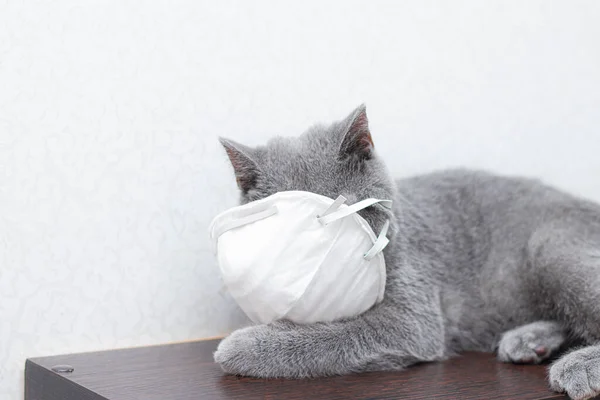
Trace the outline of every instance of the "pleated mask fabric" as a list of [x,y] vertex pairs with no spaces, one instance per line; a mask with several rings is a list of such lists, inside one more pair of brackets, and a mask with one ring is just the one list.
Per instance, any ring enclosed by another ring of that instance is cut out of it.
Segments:
[[385,259],[382,251],[388,243],[386,235],[389,225],[387,221],[378,236],[357,212],[377,204],[391,208],[391,200],[366,199],[347,206],[343,195],[335,199],[309,192],[299,191],[286,191],[277,193],[266,198],[227,210],[215,217],[209,229],[224,283],[229,293],[250,319],[256,323],[269,323],[283,318],[301,324],[330,321],[361,314],[383,299],[386,278]]

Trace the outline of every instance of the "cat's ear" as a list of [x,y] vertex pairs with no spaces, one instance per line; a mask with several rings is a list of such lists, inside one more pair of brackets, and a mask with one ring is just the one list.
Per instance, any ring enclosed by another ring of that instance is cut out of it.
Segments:
[[253,149],[228,139],[223,138],[219,138],[220,142],[224,147],[233,167],[238,187],[245,194],[255,186],[259,171],[257,164],[253,159],[254,153]]
[[371,158],[373,156],[374,146],[372,138],[370,133],[366,111],[366,107],[363,103],[353,111],[344,121],[343,126],[344,132],[340,150],[340,157],[356,157],[362,160]]

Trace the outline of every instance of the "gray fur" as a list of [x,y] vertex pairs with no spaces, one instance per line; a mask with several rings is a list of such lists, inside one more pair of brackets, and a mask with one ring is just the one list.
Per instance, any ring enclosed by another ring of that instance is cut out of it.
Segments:
[[566,392],[573,400],[588,399],[597,396],[600,392],[600,346],[589,346],[572,352],[561,358],[551,366],[549,373],[549,378],[552,389],[558,392]]
[[[360,213],[377,232],[387,218],[392,218],[391,242],[385,250],[388,277],[384,301],[358,317],[334,322],[300,326],[284,321],[241,329],[223,340],[214,358],[228,373],[261,377],[315,377],[378,370],[400,370],[416,362],[441,360],[464,351],[491,351],[499,347],[501,360],[523,361],[522,346],[530,346],[531,335],[552,353],[562,344],[560,338],[577,339],[588,345],[600,342],[600,205],[572,196],[532,179],[497,176],[482,171],[450,170],[393,181],[372,146],[365,109],[362,105],[341,122],[313,127],[297,138],[274,138],[267,145],[252,149],[239,147],[231,141],[222,140],[238,176],[243,174],[242,203],[265,197],[279,191],[304,190],[334,198],[341,194],[348,198],[350,203],[369,197],[394,199],[393,212],[374,206]],[[569,354],[557,362],[550,372],[553,388],[580,400],[600,392],[600,352],[597,347],[592,347]],[[588,368],[588,378],[595,382],[585,381],[581,364]],[[530,361],[537,362],[549,355],[543,355]]]

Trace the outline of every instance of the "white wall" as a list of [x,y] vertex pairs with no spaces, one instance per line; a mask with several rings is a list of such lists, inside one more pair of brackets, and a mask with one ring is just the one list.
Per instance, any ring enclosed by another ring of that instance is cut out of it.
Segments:
[[243,316],[219,289],[217,269],[209,249],[206,228],[212,215],[236,202],[233,174],[215,138],[220,134],[252,145],[273,135],[299,135],[310,123],[341,118],[362,102],[366,102],[376,146],[397,175],[456,165],[491,168],[500,172],[538,175],[564,188],[600,200],[600,1],[522,1],[288,2],[77,0],[54,1],[8,0],[0,3],[0,399],[20,398],[25,357],[183,340],[222,334],[246,322]]

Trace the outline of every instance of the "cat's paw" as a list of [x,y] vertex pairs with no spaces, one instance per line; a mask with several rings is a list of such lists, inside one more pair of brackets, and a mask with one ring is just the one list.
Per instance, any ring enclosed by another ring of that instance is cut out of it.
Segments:
[[[266,325],[257,325],[237,330],[221,341],[214,355],[214,360],[227,373],[236,375],[266,378],[294,378],[303,377],[306,373],[300,362],[299,352],[300,348],[295,346],[298,335],[294,335],[296,327],[293,323],[286,321],[279,321]],[[294,357],[298,360],[291,361]]]
[[547,359],[561,347],[565,340],[565,335],[561,327],[557,323],[546,321],[540,321],[519,327],[504,333],[500,341],[498,348],[498,360],[505,362],[509,362],[523,364],[537,364]]
[[263,367],[261,364],[261,336],[265,336],[260,332],[265,328],[261,326],[254,327],[254,326],[237,330],[222,340],[218,346],[214,356],[215,362],[227,373],[237,375],[260,377],[264,376]]
[[600,394],[600,346],[590,346],[572,352],[562,357],[551,366],[549,370],[549,380],[552,389],[557,392],[566,393],[572,400],[584,400],[591,399]]

